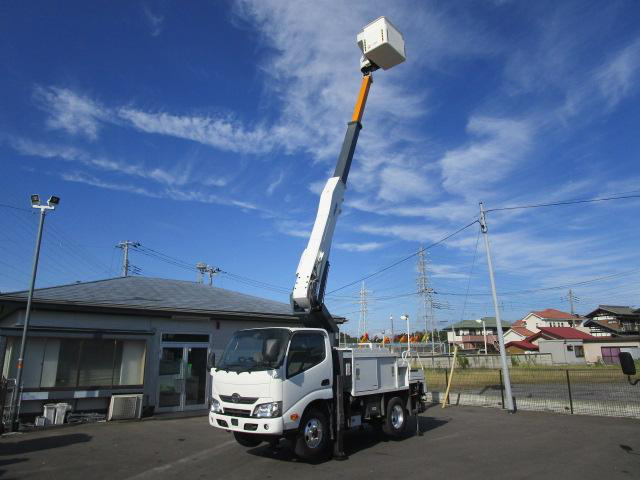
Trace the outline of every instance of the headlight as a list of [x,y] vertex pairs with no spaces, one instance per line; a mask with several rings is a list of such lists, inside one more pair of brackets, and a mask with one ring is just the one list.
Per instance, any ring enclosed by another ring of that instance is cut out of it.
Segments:
[[223,413],[223,409],[219,401],[215,399],[212,399],[211,408],[210,406],[210,411],[214,413]]
[[258,405],[254,408],[253,416],[259,418],[273,418],[278,417],[282,415],[282,402],[271,402]]

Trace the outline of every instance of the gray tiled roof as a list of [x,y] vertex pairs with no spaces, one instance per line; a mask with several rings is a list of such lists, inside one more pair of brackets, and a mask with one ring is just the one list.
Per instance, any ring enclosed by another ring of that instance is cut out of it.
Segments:
[[[198,283],[186,281],[131,276],[38,289],[34,293],[34,303],[51,303],[150,310],[180,311],[204,313],[209,312],[227,312],[235,314],[242,313],[263,315],[292,316],[292,309],[289,304],[273,301]],[[0,294],[0,303],[4,300],[26,300],[27,291]]]
[[611,313],[619,315],[632,315],[637,314],[637,311],[634,311],[634,309],[628,306],[604,305],[599,305],[597,309],[593,312],[592,311],[590,315],[594,313],[594,312],[598,310],[604,310]]

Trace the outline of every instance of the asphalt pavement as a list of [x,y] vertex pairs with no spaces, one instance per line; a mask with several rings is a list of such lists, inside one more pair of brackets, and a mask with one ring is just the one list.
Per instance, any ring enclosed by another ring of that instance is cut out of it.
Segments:
[[345,443],[348,459],[344,461],[331,460],[313,465],[296,460],[285,441],[274,451],[266,444],[249,450],[236,444],[231,434],[208,426],[206,417],[199,417],[91,424],[1,436],[0,441],[0,479],[36,478],[59,479],[158,479],[165,478],[284,479],[390,478],[479,479],[625,479],[640,478],[640,420],[630,419],[578,416],[522,411],[513,415],[497,409],[473,407],[450,407],[444,410],[435,405],[419,417],[423,436],[414,436],[415,422],[402,440],[383,440],[367,428],[348,433]]

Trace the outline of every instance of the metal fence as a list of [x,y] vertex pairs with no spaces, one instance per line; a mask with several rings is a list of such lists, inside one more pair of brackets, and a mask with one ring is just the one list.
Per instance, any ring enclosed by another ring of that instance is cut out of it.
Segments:
[[[517,409],[556,412],[560,413],[640,418],[640,386],[631,386],[619,368],[596,367],[588,368],[551,368],[519,367],[510,369],[512,391]],[[501,369],[461,368],[454,370],[448,404],[461,405],[473,405],[504,408],[504,386]],[[448,369],[434,369],[424,368],[430,399],[435,402],[441,402],[445,391],[450,373]]]

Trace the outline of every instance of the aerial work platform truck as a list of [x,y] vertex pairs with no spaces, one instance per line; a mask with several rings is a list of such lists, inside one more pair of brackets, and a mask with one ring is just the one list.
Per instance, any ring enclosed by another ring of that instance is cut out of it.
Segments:
[[322,192],[315,222],[306,248],[300,258],[291,299],[294,314],[300,316],[302,328],[265,328],[241,330],[234,334],[218,362],[211,358],[212,391],[209,421],[211,426],[233,432],[236,440],[243,446],[254,447],[263,442],[274,443],[284,437],[291,441],[298,456],[308,460],[320,459],[333,452],[334,458],[344,459],[343,434],[345,430],[369,423],[391,436],[397,437],[403,434],[410,415],[424,411],[426,385],[422,371],[411,368],[408,355],[400,356],[385,348],[340,348],[339,343],[339,328],[323,302],[329,267],[329,254],[337,219],[341,211],[348,176],[374,71],[380,68],[386,70],[405,61],[404,40],[399,31],[383,16],[365,27],[356,38],[362,53],[360,65],[363,78],[352,118],[349,123],[334,174],[327,182]]

